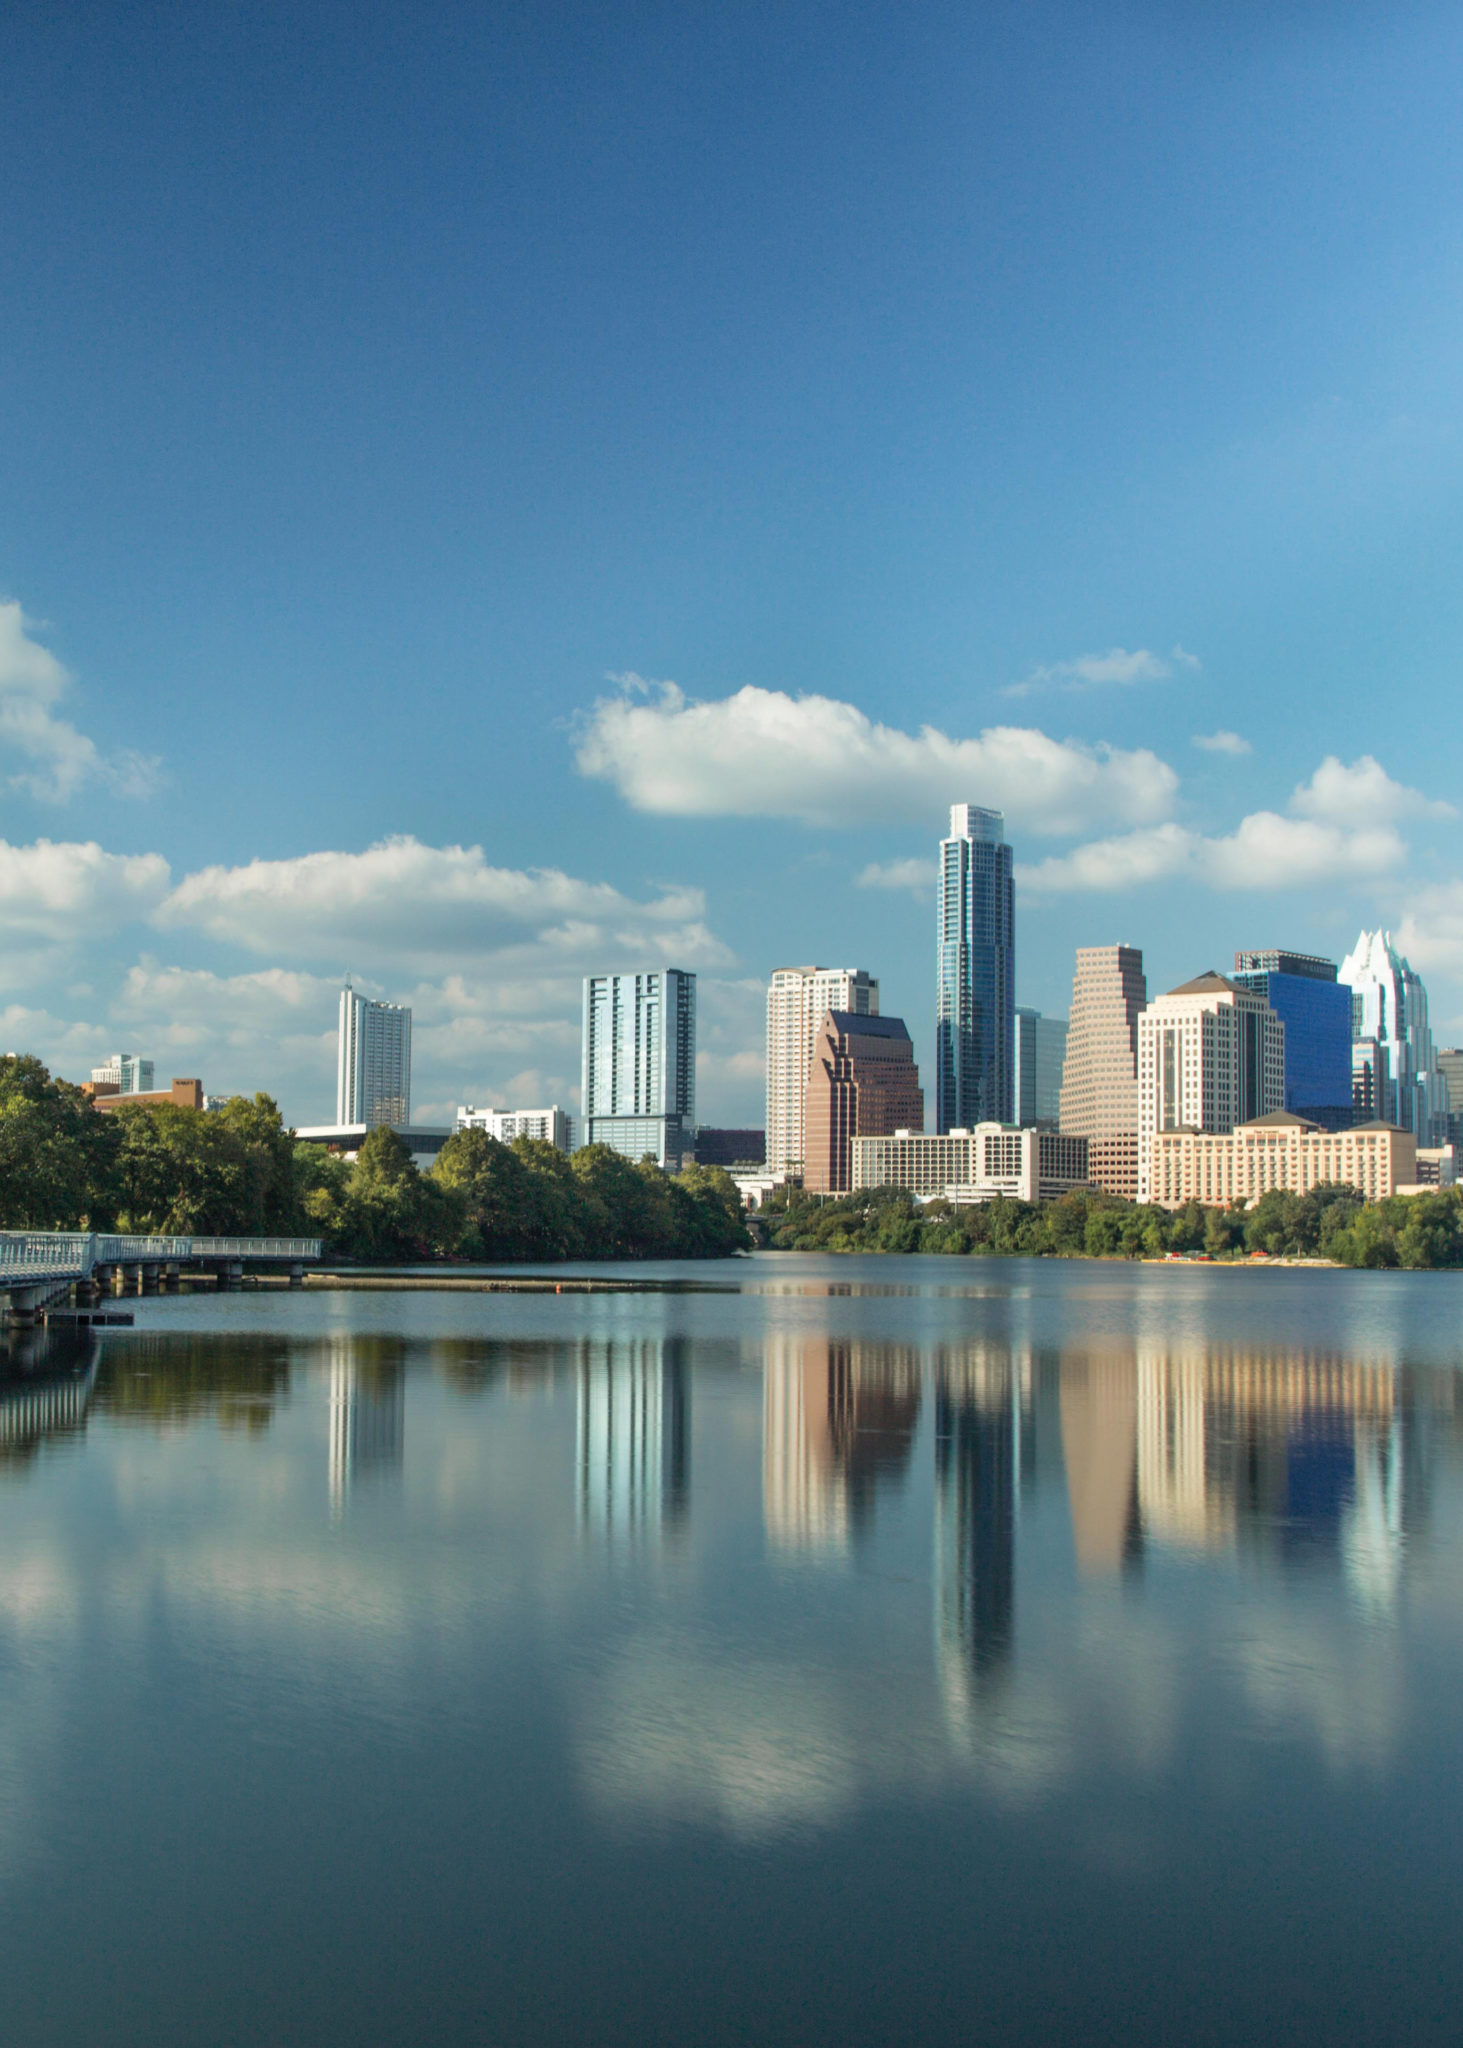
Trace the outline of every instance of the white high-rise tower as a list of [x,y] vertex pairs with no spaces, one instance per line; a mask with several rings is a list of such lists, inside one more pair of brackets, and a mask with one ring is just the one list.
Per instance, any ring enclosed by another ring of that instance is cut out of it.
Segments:
[[767,1094],[766,1163],[769,1173],[801,1172],[804,1161],[804,1117],[807,1080],[815,1039],[826,1013],[831,1010],[863,1015],[879,1014],[879,983],[864,970],[809,967],[777,969],[771,977],[767,1001]]
[[337,1125],[405,1127],[410,1122],[411,1008],[373,1001],[355,992],[348,981],[340,997],[338,1048]]

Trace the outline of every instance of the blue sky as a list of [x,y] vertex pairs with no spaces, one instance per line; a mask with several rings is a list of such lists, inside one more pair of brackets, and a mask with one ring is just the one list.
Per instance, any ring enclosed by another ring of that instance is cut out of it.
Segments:
[[219,1089],[269,1087],[301,1122],[332,1111],[334,988],[342,970],[416,1009],[417,1113],[444,1116],[456,1100],[573,1099],[581,973],[663,959],[701,973],[703,1121],[760,1121],[761,985],[775,964],[867,965],[929,1059],[934,975],[928,862],[951,800],[1005,806],[1024,876],[1018,933],[1020,998],[1064,1012],[1077,943],[1139,943],[1157,988],[1259,943],[1343,953],[1363,924],[1392,927],[1428,980],[1440,1036],[1463,1037],[1463,878],[1453,800],[1463,764],[1455,686],[1463,635],[1463,19],[1455,8],[1327,5],[509,6],[8,9],[0,417],[0,1038],[76,1077],[119,1044]]

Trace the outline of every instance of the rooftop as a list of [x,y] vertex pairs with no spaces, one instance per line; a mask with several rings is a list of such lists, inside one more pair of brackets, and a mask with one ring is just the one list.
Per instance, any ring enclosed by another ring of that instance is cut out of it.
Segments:
[[1215,993],[1227,993],[1240,992],[1234,982],[1211,968],[1192,980],[1168,992],[1175,996]]

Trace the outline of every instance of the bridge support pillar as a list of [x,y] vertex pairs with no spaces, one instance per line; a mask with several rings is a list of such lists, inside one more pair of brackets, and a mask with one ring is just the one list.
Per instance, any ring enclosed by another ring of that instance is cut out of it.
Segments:
[[179,1291],[180,1283],[179,1266],[177,1262],[169,1262],[161,1271],[159,1279],[160,1291],[174,1293]]
[[34,1327],[38,1319],[39,1306],[42,1290],[38,1287],[22,1287],[9,1289],[5,1322],[12,1327],[25,1328]]
[[123,1265],[119,1264],[112,1268],[111,1281],[111,1288],[114,1296],[120,1297],[126,1293],[127,1270]]
[[244,1274],[243,1260],[231,1260],[229,1264],[229,1284],[231,1288],[237,1289],[242,1287]]
[[289,1268],[289,1287],[297,1289],[302,1287],[304,1273],[303,1264],[299,1262],[292,1262]]
[[80,1308],[90,1308],[98,1298],[98,1290],[93,1279],[89,1277],[84,1277],[75,1283],[74,1293],[76,1306]]
[[159,1266],[155,1264],[142,1264],[138,1270],[138,1295],[156,1294],[159,1290]]

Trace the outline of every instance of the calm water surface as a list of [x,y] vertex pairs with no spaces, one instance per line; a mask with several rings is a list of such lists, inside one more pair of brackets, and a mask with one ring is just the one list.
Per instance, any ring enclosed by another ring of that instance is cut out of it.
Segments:
[[691,1273],[738,1283],[738,1293],[534,1298],[453,1294],[256,1294],[138,1303],[135,1331],[13,1348],[0,1400],[0,1963],[6,2040],[19,2044],[717,2043],[1455,2041],[1463,2024],[1463,1381],[1463,1277],[769,1256]]

